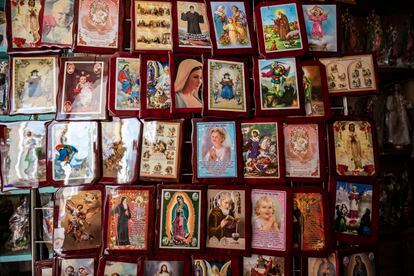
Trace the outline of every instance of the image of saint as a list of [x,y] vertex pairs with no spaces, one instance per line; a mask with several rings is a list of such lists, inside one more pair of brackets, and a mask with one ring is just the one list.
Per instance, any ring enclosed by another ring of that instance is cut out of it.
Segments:
[[166,264],[162,264],[164,265],[161,265],[160,270],[156,272],[153,276],[174,276],[174,275],[170,270],[169,272],[168,268]]
[[348,125],[349,135],[347,141],[347,147],[349,150],[350,155],[351,153],[351,161],[353,162],[355,171],[356,170],[363,170],[362,159],[362,149],[360,141],[355,132],[355,124],[352,123]]
[[176,108],[201,108],[202,104],[199,93],[200,88],[203,82],[203,64],[197,60],[191,59],[184,59],[179,65],[174,85],[175,91],[175,104]]
[[227,20],[227,16],[225,13],[225,7],[222,5],[219,5],[214,13],[214,19],[213,17],[215,27],[216,29],[216,33],[218,38],[222,37],[224,33],[224,25],[226,24]]
[[[284,92],[282,92],[281,87],[283,87],[285,80],[289,74],[290,68],[281,63],[274,61],[270,66],[270,70],[261,73],[261,78],[270,78],[271,88],[268,88],[265,98],[263,100],[263,106],[268,107],[266,108],[276,107],[276,105],[280,104],[278,100],[284,96]],[[263,67],[262,70],[268,70],[267,65],[264,69]]]
[[72,110],[75,111],[84,111],[91,110],[92,101],[95,93],[95,87],[93,83],[89,79],[91,74],[87,74],[85,71],[81,71],[81,74],[77,76],[78,82],[73,90],[74,99],[70,109],[64,111],[69,112]]
[[29,77],[26,82],[27,82],[28,91],[28,95],[30,98],[33,97],[37,97],[41,95],[41,85],[42,81],[41,76],[38,75],[39,71],[35,69],[36,70],[32,70]]
[[224,237],[232,237],[232,234],[237,232],[237,225],[240,221],[241,211],[239,207],[239,213],[235,209],[235,207],[242,203],[233,201],[232,197],[230,192],[222,192],[218,199],[217,205],[211,211],[209,215],[208,232],[210,238],[215,237],[219,240]]
[[189,5],[189,11],[181,13],[181,20],[187,22],[187,26],[186,37],[187,40],[196,41],[198,42],[207,40],[207,36],[203,35],[200,27],[200,24],[204,23],[204,17],[198,13],[195,9],[193,5]]
[[272,273],[272,269],[273,265],[272,258],[271,258],[268,260],[261,255],[258,255],[257,259],[256,264],[255,266],[251,268],[251,275],[281,275],[280,270],[279,268],[279,273],[273,274]]
[[322,23],[324,21],[328,19],[328,15],[324,10],[322,7],[316,5],[311,8],[311,9],[307,10],[307,14],[310,21],[313,21],[313,25],[311,33],[313,39],[321,40],[323,38],[324,34]]
[[214,13],[213,19],[216,30],[217,39],[221,45],[244,45],[249,43],[248,30],[246,14],[236,6],[234,4],[231,8],[231,14],[226,15],[226,7],[223,5],[219,5]]
[[223,78],[220,82],[220,83],[222,86],[222,87],[221,97],[224,99],[230,100],[234,98],[234,93],[233,88],[234,84],[232,78],[231,80],[230,75],[229,73],[225,73],[223,76]]
[[177,201],[173,208],[172,213],[172,235],[174,244],[181,245],[186,244],[186,239],[187,239],[189,235],[188,222],[189,214],[189,210],[187,205],[184,201],[183,197],[181,195],[177,196]]
[[224,128],[220,127],[217,127],[210,130],[210,140],[212,145],[203,158],[204,161],[230,161],[231,157],[231,149],[223,144],[226,139],[226,132]]
[[305,105],[306,115],[310,116],[313,112],[312,101],[312,82],[308,77],[304,75],[303,77],[303,81],[305,98]]
[[72,44],[72,30],[74,14],[74,0],[58,0],[52,4],[51,12],[49,14],[45,14],[43,20],[42,41],[46,43],[68,44]]
[[132,75],[130,71],[129,64],[124,64],[121,70],[119,71],[117,79],[120,84],[120,88],[121,92],[127,96],[127,101],[128,99],[129,104],[133,104],[137,102],[139,102],[139,80],[134,81]]
[[197,260],[195,265],[194,268],[194,275],[197,276],[204,276],[202,267],[200,263],[200,260]]
[[58,153],[56,159],[60,164],[60,165],[64,172],[64,174],[67,178],[71,173],[72,169],[72,166],[78,165],[78,161],[74,157],[78,152],[77,148],[71,145],[66,144],[67,139],[65,138],[67,137],[62,136],[60,140],[60,143],[55,146],[55,148]]
[[302,236],[304,224],[304,217],[299,207],[299,204],[297,200],[294,200],[293,203],[293,247],[297,249],[301,249],[302,247]]
[[131,211],[127,202],[127,197],[123,196],[120,202],[116,207],[114,211],[115,214],[118,215],[117,226],[117,245],[130,245],[129,234],[129,229],[128,225],[129,221],[131,218]]
[[350,190],[348,193],[348,197],[350,205],[350,210],[348,214],[349,219],[350,219],[349,223],[351,224],[355,224],[357,222],[359,215],[359,202],[361,198],[361,196],[359,192],[357,191],[357,187],[353,185],[351,187],[350,185]]
[[323,258],[318,268],[317,275],[324,276],[336,276],[336,273],[334,264],[327,258]]
[[355,258],[355,262],[356,262],[354,266],[353,272],[353,276],[367,276],[368,274],[366,266],[362,260],[360,256],[356,256]]
[[[31,179],[35,177],[37,172],[38,152],[41,148],[41,145],[39,145],[37,136],[29,130],[25,130],[23,136],[24,134],[23,147],[23,152],[20,158],[20,168],[22,168],[24,173],[23,176],[25,178]],[[19,169],[19,175],[21,173]]]
[[285,41],[287,40],[287,36],[290,31],[289,25],[289,21],[286,15],[284,10],[277,10],[276,13],[276,19],[273,19],[275,24],[275,26],[277,26],[279,38],[281,41]]

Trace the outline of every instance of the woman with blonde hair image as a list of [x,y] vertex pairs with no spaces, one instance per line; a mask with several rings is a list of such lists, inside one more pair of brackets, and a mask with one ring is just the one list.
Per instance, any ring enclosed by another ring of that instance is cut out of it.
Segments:
[[184,59],[180,64],[178,68],[176,77],[174,85],[175,91],[175,108],[202,108],[202,103],[200,97],[198,93],[202,84],[203,76],[202,63],[196,60],[192,59]]

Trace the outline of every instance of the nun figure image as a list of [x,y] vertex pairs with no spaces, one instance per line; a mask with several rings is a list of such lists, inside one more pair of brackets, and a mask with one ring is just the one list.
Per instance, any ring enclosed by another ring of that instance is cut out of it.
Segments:
[[223,76],[223,78],[220,83],[222,86],[222,91],[221,96],[223,99],[227,99],[230,100],[234,98],[233,86],[234,86],[233,80],[230,78],[230,74],[229,73],[225,73]]
[[199,91],[203,81],[203,70],[202,63],[196,60],[192,59],[184,59],[179,65],[174,85],[175,89],[175,108],[202,108],[202,103],[200,98]]
[[35,97],[39,96],[41,88],[41,77],[38,75],[39,71],[35,69],[36,70],[31,71],[29,78],[27,80],[29,97]]
[[127,197],[122,197],[120,202],[116,207],[114,211],[115,214],[118,215],[117,228],[117,245],[130,245],[129,235],[128,222],[131,218],[131,212],[129,207],[127,203]]

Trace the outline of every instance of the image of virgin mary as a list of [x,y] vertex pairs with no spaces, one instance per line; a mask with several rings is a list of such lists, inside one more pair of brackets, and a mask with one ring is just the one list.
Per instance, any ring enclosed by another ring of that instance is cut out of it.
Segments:
[[186,240],[188,238],[189,234],[188,226],[189,210],[187,205],[184,201],[183,197],[180,194],[177,198],[177,202],[174,206],[172,212],[172,236],[174,244],[179,245],[183,245],[187,243]]

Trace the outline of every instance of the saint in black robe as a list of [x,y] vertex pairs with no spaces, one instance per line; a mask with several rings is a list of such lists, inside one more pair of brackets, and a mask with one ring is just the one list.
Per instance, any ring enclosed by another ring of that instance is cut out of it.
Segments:
[[187,33],[190,34],[196,34],[194,35],[202,34],[199,23],[204,23],[204,21],[203,16],[196,12],[192,13],[189,11],[185,13],[182,13],[181,16],[181,20],[186,21],[187,21]]
[[117,245],[130,245],[128,229],[128,220],[131,219],[131,212],[128,205],[127,209],[125,209],[123,205],[119,204],[115,209],[115,214],[119,215],[118,216],[117,229]]

